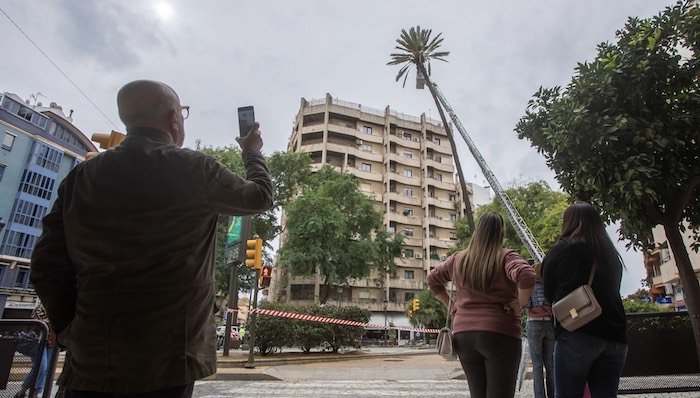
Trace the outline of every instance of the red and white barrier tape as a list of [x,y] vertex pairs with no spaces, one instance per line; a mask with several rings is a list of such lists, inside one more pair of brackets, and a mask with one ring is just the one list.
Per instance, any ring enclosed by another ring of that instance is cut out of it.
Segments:
[[[363,327],[366,329],[392,329],[425,333],[439,333],[439,329],[427,329],[407,327],[397,326],[386,326],[378,324],[365,323],[356,321],[347,320],[324,317],[317,316],[306,314],[302,314],[266,309],[251,309],[251,312],[255,312],[261,315],[273,316],[306,321],[333,324],[346,326]],[[227,309],[228,312],[236,312],[232,309]]]

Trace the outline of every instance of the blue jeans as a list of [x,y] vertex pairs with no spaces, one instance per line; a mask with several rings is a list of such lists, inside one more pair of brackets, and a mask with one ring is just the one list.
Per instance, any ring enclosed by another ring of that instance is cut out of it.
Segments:
[[43,392],[46,381],[47,373],[52,352],[52,348],[48,347],[38,347],[32,356],[32,370],[25,379],[22,384],[22,389],[26,390],[30,390],[31,385],[31,381],[34,375],[34,364],[37,361],[41,361],[38,369],[38,375],[36,379],[35,388],[36,395],[40,396]]
[[[528,321],[527,326],[527,335],[533,367],[534,398],[554,398],[554,353],[555,341],[554,326],[552,321],[538,321]],[[545,375],[543,370],[546,370],[546,392],[545,389]]]
[[572,332],[562,331],[558,337],[555,346],[555,389],[557,398],[581,397],[586,383],[588,383],[593,398],[606,397],[617,397],[620,376],[623,368],[627,353],[627,345],[609,341],[577,331]]

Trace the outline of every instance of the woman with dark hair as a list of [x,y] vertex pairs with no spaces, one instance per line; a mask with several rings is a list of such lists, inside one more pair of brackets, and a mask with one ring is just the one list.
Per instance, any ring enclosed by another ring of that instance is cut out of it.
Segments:
[[457,294],[452,310],[454,315],[453,320],[454,346],[467,377],[471,397],[503,398],[514,396],[521,349],[521,329],[520,314],[527,303],[535,281],[535,271],[517,252],[502,248],[505,225],[501,216],[496,213],[487,213],[480,218],[466,250],[455,253],[428,275],[428,285],[437,298],[448,307],[450,299],[445,287],[449,281],[453,281]]
[[602,309],[602,314],[575,331],[568,331],[557,325],[555,332],[556,338],[554,360],[556,397],[581,397],[588,382],[592,397],[617,397],[619,380],[627,351],[626,320],[621,298],[619,293],[623,267],[622,261],[607,233],[599,214],[593,206],[584,202],[576,202],[568,207],[564,214],[562,231],[557,243],[551,247],[543,262],[543,281],[545,296],[550,302],[555,303],[576,289],[587,283],[595,264],[595,272],[591,286],[594,294]]

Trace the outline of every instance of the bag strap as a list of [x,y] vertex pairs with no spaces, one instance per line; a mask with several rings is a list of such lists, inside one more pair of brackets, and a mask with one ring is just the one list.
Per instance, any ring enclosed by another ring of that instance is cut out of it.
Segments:
[[448,302],[447,313],[446,319],[445,328],[450,328],[450,323],[452,315],[451,313],[452,299],[452,295],[449,289],[446,289],[449,298]]
[[593,281],[597,266],[597,263],[594,259],[592,268],[587,285],[590,286],[591,286],[592,282]]

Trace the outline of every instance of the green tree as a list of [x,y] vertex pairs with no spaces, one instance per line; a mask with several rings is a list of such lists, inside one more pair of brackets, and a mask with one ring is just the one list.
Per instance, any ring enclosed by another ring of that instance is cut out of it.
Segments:
[[[444,327],[445,325],[447,313],[447,309],[443,303],[439,301],[433,293],[428,290],[424,290],[414,297],[419,299],[420,304],[420,308],[413,313],[410,319],[411,324],[415,326],[421,325],[426,328],[432,328],[439,329]],[[411,303],[410,301],[406,309],[406,313],[411,307]]]
[[[426,81],[439,113],[450,143],[461,186],[463,200],[466,208],[467,223],[473,230],[474,222],[471,204],[455,142],[452,132],[434,88],[430,82],[431,68],[430,63],[432,59],[447,62],[445,58],[450,53],[446,51],[438,51],[443,40],[441,33],[431,38],[432,30],[416,26],[408,30],[402,29],[400,36],[396,41],[398,45],[394,48],[400,52],[390,54],[391,60],[387,65],[402,65],[396,76],[397,83],[404,76],[403,86],[405,87],[409,72],[413,66],[417,69],[417,78],[422,77]],[[419,79],[417,79],[417,87]]]
[[527,138],[545,157],[549,167],[553,169],[562,188],[574,197],[591,203],[599,208],[607,221],[621,220],[621,234],[638,247],[643,247],[650,230],[657,225],[662,225],[676,261],[694,331],[697,353],[700,359],[700,288],[682,238],[682,233],[693,233],[697,246],[700,223],[700,127],[700,62],[700,9],[686,2],[681,2],[648,19],[629,18],[625,26],[616,33],[617,43],[600,43],[595,60],[578,64],[576,73],[567,87],[540,88],[528,104],[525,116],[519,122],[515,130],[520,138]]
[[[252,216],[253,232],[265,242],[265,252],[266,262],[271,262],[270,250],[271,250],[270,242],[280,234],[281,228],[278,215],[281,207],[289,202],[294,196],[308,181],[311,174],[310,165],[311,161],[307,153],[275,152],[266,159],[273,183],[274,207],[264,213]],[[219,217],[217,225],[216,272],[217,289],[221,292],[228,292],[228,288],[230,268],[225,262],[225,236],[229,225],[231,221],[231,217]],[[245,173],[240,149],[236,146],[215,147],[202,145],[201,141],[197,141],[195,149],[213,157],[237,174],[243,176]],[[247,290],[252,287],[253,279],[245,266],[239,265],[239,280],[243,289]]]
[[[570,203],[568,195],[552,190],[545,181],[534,181],[514,186],[506,190],[506,193],[545,252],[554,243],[561,231],[564,210]],[[516,232],[510,223],[506,222],[506,231],[504,239],[504,247],[512,248],[524,256],[528,256],[528,251],[519,238]],[[458,241],[455,251],[465,248],[471,237],[471,232],[464,221],[458,219],[456,236]],[[498,200],[494,199],[491,203],[478,208],[476,214],[477,218],[488,212],[497,212],[506,220],[508,219],[505,210]]]
[[372,268],[386,267],[387,263],[381,259],[396,252],[387,241],[395,239],[382,232],[382,214],[375,209],[373,199],[359,191],[357,177],[348,173],[337,173],[330,165],[325,165],[311,176],[309,184],[295,200],[286,207],[286,239],[280,251],[280,265],[289,271],[292,275],[306,276],[316,275],[317,269],[323,279],[319,300],[323,304],[329,299],[331,286],[347,284],[350,278],[362,279],[368,277]]

